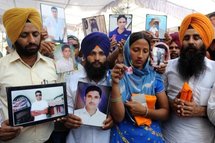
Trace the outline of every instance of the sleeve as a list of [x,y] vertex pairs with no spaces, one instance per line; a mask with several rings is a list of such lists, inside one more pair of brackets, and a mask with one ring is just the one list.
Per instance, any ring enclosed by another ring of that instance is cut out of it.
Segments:
[[207,109],[207,114],[209,119],[213,124],[214,126],[215,124],[215,82],[211,91],[210,97],[209,97]]
[[161,92],[165,91],[164,84],[164,82],[162,78],[159,74],[156,73],[156,79],[155,88],[155,92],[156,94]]

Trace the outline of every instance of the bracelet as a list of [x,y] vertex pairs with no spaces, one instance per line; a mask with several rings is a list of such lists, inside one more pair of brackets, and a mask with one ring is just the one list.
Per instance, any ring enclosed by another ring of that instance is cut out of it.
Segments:
[[122,101],[122,97],[120,96],[121,97],[111,98],[111,102],[113,103],[120,102]]
[[146,107],[146,112],[144,116],[145,118],[148,114],[148,107]]

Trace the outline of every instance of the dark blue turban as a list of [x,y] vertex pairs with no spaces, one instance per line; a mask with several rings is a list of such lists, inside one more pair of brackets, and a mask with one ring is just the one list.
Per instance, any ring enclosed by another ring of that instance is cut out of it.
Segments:
[[95,32],[91,33],[84,38],[81,44],[81,51],[83,54],[85,58],[89,55],[92,50],[97,46],[99,46],[103,51],[106,56],[107,57],[109,53],[110,47],[110,43],[109,39],[106,34],[99,32]]

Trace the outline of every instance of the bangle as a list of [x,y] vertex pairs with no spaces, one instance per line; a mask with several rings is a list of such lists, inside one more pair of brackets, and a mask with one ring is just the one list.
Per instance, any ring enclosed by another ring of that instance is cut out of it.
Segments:
[[146,112],[144,116],[145,118],[148,114],[148,107],[146,107]]
[[122,101],[122,97],[120,96],[121,97],[111,98],[111,102],[113,103],[120,102]]

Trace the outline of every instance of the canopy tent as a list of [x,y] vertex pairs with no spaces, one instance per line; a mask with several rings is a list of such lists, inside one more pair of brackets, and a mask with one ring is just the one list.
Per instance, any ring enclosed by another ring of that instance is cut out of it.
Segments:
[[[145,30],[145,26],[146,14],[167,15],[167,28],[175,27],[180,25],[181,21],[187,14],[195,12],[200,12],[204,14],[210,13],[214,11],[215,4],[215,0],[188,0],[184,1],[172,0],[0,0],[0,22],[1,26],[0,29],[3,34],[4,30],[2,23],[1,17],[5,10],[14,7],[32,7],[37,8],[39,12],[41,3],[55,6],[65,8],[65,14],[68,31],[69,34],[73,34],[79,37],[79,38],[83,38],[83,35],[81,19],[84,18],[97,15],[105,15],[106,25],[108,31],[109,18],[109,14],[118,13],[133,14],[132,31],[136,31]],[[4,35],[0,34],[0,42],[4,39]]]

